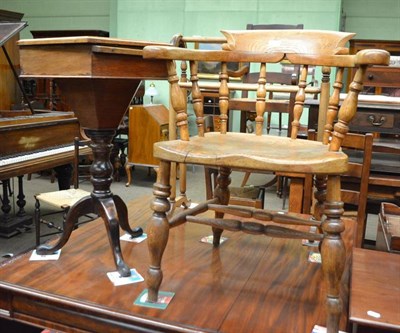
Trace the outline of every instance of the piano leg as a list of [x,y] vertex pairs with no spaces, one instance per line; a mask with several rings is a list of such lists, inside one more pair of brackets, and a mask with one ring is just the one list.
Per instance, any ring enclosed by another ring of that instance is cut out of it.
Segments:
[[87,197],[79,201],[71,208],[66,216],[64,226],[64,232],[58,241],[54,246],[42,245],[37,248],[38,254],[49,254],[63,247],[67,242],[80,216],[91,213],[95,213],[103,218],[112,250],[116,267],[121,276],[125,277],[130,275],[130,270],[123,259],[120,245],[119,234],[119,226],[133,237],[137,237],[143,235],[143,230],[139,227],[131,229],[128,219],[128,213],[126,205],[120,197],[113,194],[110,189],[112,178],[113,168],[110,159],[110,155],[112,146],[111,142],[115,134],[115,130],[87,130],[86,134],[92,140],[91,146],[93,153],[93,162],[90,169],[91,175],[91,181],[93,185],[93,190],[90,197]]
[[17,214],[17,216],[21,217],[26,216],[25,208],[24,208],[26,204],[25,196],[23,188],[23,175],[19,175],[21,176],[18,176],[18,193],[17,198],[18,198],[17,202],[17,206],[19,207]]
[[2,205],[1,209],[3,213],[3,215],[2,217],[4,222],[6,222],[10,220],[10,215],[11,207],[9,197],[10,181],[9,179],[6,179],[2,180],[3,195],[2,202],[1,200]]
[[24,208],[26,202],[24,201],[25,196],[23,192],[23,176],[18,176],[18,187],[19,191],[17,203],[19,209],[14,216],[11,211],[12,209],[10,197],[14,195],[11,191],[10,183],[10,179],[5,179],[1,181],[3,189],[3,196],[0,195],[1,206],[0,223],[0,237],[9,238],[14,236],[18,234],[23,230],[30,227],[28,226],[32,224],[32,217],[26,214]]

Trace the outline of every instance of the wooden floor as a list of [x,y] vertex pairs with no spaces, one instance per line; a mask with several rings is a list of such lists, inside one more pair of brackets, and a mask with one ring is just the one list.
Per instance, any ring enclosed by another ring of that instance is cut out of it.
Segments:
[[[78,228],[64,247],[59,261],[29,261],[30,252],[0,265],[0,316],[7,317],[7,310],[12,318],[44,327],[49,327],[71,332],[135,332],[283,332],[310,333],[315,324],[325,325],[325,287],[322,283],[321,265],[307,261],[309,248],[302,246],[300,240],[285,240],[228,232],[222,235],[229,238],[217,249],[200,241],[201,237],[210,235],[210,227],[188,224],[172,229],[163,261],[164,277],[161,290],[175,292],[175,296],[166,310],[153,309],[134,305],[134,301],[146,287],[145,282],[116,287],[108,280],[106,273],[115,269],[104,226],[100,219]],[[123,242],[122,247],[125,261],[145,277],[148,259],[147,245],[145,241],[139,244]],[[145,226],[150,215],[149,196],[128,204],[131,226]],[[347,251],[346,271],[342,279],[344,308],[341,323],[341,330],[347,330],[349,271],[351,252]],[[346,223],[345,239],[348,250],[351,244],[350,236],[354,231],[350,223]]]

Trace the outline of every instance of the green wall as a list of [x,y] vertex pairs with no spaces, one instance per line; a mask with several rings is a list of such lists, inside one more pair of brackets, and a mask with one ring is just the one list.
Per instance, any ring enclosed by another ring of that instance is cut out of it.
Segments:
[[400,40],[400,0],[343,0],[343,12],[345,16],[345,30],[357,33],[356,39],[372,39],[395,40]]
[[116,29],[115,33],[120,37],[168,41],[174,34],[179,33],[186,35],[220,36],[220,29],[245,29],[247,23],[279,23],[294,24],[303,23],[306,29],[328,29],[337,30],[339,26],[341,6],[341,0],[255,0],[242,1],[238,0],[169,0],[165,1],[159,0],[136,1],[126,0],[112,0],[117,19]]
[[[31,38],[30,30],[94,29],[110,31],[112,36],[163,41],[167,41],[176,33],[182,33],[186,35],[204,35],[217,36],[220,29],[242,29],[249,23],[304,23],[306,29],[342,29],[357,33],[357,38],[400,40],[400,0],[236,0],[0,0],[0,9],[20,12],[25,14],[24,18],[30,26],[21,33],[21,38]],[[343,15],[344,21],[340,23]]]
[[400,0],[236,0],[0,0],[0,9],[20,12],[25,14],[24,18],[30,26],[21,33],[21,38],[31,38],[30,30],[94,29],[110,31],[112,36],[119,37],[163,41],[169,41],[172,35],[179,33],[187,35],[201,35],[218,36],[220,29],[244,29],[247,23],[303,23],[306,29],[323,29],[344,30],[358,33],[356,38],[400,40]]

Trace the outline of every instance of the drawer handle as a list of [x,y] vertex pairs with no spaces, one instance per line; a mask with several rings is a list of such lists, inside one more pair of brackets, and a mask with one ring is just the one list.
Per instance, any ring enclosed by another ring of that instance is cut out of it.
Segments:
[[386,119],[385,116],[380,116],[379,122],[378,120],[377,122],[374,115],[370,115],[369,114],[368,119],[373,126],[379,126],[383,125]]

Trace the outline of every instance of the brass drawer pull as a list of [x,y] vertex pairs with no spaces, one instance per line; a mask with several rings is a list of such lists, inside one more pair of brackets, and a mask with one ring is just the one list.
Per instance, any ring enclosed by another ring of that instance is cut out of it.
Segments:
[[377,122],[374,115],[370,115],[369,114],[368,119],[373,126],[379,126],[383,125],[386,119],[386,117],[384,116],[380,116],[379,122],[378,120]]

